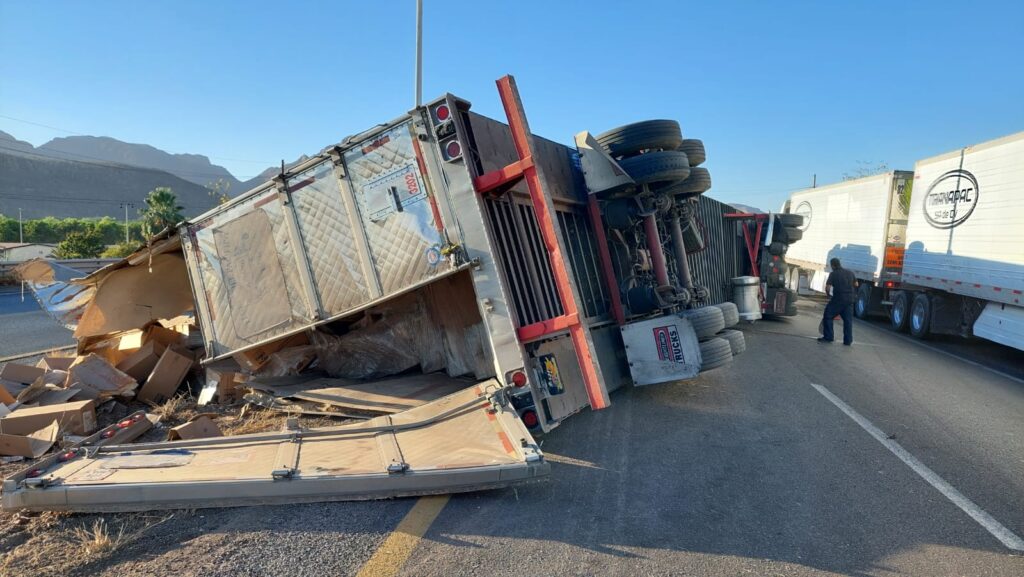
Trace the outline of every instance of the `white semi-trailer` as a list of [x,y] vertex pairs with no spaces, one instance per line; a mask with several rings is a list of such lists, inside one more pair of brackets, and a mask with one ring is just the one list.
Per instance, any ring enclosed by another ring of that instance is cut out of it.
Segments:
[[793,194],[787,204],[786,211],[804,216],[802,240],[790,246],[785,259],[791,266],[791,288],[799,288],[799,279],[803,277],[811,290],[823,293],[826,279],[831,270],[828,264],[833,257],[839,257],[844,268],[853,272],[860,283],[855,309],[857,316],[863,318],[881,304],[886,286],[892,287],[899,281],[913,174],[908,171],[893,171],[882,174],[799,191]]
[[924,338],[933,333],[973,335],[1024,350],[1024,131],[1012,135],[919,161],[915,166],[913,192],[909,214],[901,286],[889,290],[890,318],[895,328],[908,331],[915,337]]
[[886,309],[893,327],[922,339],[936,333],[975,336],[1024,350],[1024,132],[918,161],[913,172],[898,171],[793,193],[784,210],[805,216],[803,240],[790,248],[786,259],[798,268],[791,272],[791,281],[795,286],[803,276],[812,290],[823,292],[830,258],[837,257],[860,279],[855,311],[861,319],[880,306]]

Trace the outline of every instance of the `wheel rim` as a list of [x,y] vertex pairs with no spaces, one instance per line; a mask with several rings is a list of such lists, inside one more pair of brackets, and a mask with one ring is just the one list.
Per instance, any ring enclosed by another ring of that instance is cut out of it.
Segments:
[[920,332],[924,323],[924,306],[920,303],[915,303],[912,313],[911,322],[915,331]]
[[859,297],[856,304],[858,316],[859,315],[863,316],[866,305],[864,301],[863,297]]
[[902,299],[897,299],[897,300],[893,307],[892,317],[895,325],[900,327],[903,323],[904,317],[905,301]]

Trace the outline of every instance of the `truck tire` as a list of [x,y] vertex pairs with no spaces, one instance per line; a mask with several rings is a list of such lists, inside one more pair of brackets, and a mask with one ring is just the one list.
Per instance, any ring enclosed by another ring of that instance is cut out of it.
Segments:
[[773,255],[780,256],[784,255],[786,253],[788,245],[782,242],[775,241],[770,244],[768,248],[768,252]]
[[690,169],[689,176],[684,180],[667,186],[664,191],[667,194],[686,197],[699,195],[705,192],[711,188],[711,179],[709,171],[702,167],[695,167]]
[[889,311],[890,321],[892,328],[899,332],[907,332],[909,326],[908,319],[909,318],[911,295],[905,291],[896,291],[893,296],[892,300],[892,304]]
[[784,227],[799,227],[803,225],[803,216],[795,214],[789,214],[784,213],[776,215],[778,223]]
[[701,165],[706,159],[706,154],[704,145],[702,141],[698,139],[683,139],[678,149],[683,152],[686,153],[691,167],[695,167]]
[[729,342],[732,352],[734,356],[741,354],[745,351],[745,335],[740,331],[732,329],[726,329],[717,334],[716,336]]
[[801,229],[793,227],[786,227],[782,230],[784,230],[786,240],[785,241],[788,245],[798,241],[802,239],[803,233]]
[[873,287],[868,283],[862,283],[858,289],[857,295],[854,307],[854,313],[857,318],[866,319],[869,314]]
[[618,127],[598,135],[596,139],[611,155],[617,157],[634,155],[643,150],[676,150],[682,142],[682,137],[679,123],[673,120],[650,120]]
[[678,315],[689,320],[699,340],[711,338],[726,327],[723,313],[718,307],[710,306],[701,308],[685,310]]
[[923,293],[917,293],[912,300],[909,318],[909,329],[912,336],[919,339],[927,339],[930,335],[930,325],[932,308],[930,300],[927,294]]
[[725,302],[715,305],[714,305],[722,311],[723,315],[724,325],[727,329],[736,325],[739,323],[739,315],[737,306],[731,302]]
[[729,342],[722,338],[712,338],[699,343],[701,354],[701,365],[700,372],[704,372],[710,370],[723,366],[731,362],[733,357],[732,348]]
[[686,179],[691,174],[686,154],[678,151],[670,150],[650,152],[644,154],[623,159],[618,162],[620,166],[638,185],[670,182]]

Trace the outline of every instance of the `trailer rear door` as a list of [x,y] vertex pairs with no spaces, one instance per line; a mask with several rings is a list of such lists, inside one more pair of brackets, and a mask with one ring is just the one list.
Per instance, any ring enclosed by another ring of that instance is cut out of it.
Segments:
[[105,447],[68,458],[57,455],[3,481],[3,505],[5,509],[56,510],[100,512],[365,499],[470,491],[507,485],[547,474],[548,467],[539,448],[512,409],[502,406],[500,385],[493,379],[408,411],[355,424],[324,429],[300,430],[173,442]]

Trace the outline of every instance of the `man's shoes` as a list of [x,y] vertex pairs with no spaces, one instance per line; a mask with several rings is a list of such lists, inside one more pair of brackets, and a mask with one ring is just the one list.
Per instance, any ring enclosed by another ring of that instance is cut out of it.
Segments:
[[852,343],[848,343],[844,342],[843,345],[846,346],[852,346]]
[[823,338],[825,337],[821,337],[817,339],[817,342],[825,344],[830,344],[834,341],[827,339]]

